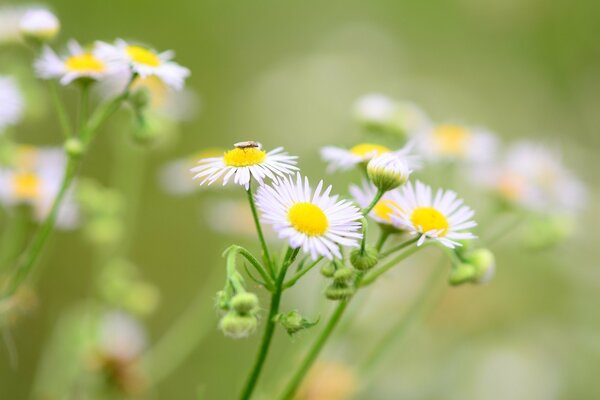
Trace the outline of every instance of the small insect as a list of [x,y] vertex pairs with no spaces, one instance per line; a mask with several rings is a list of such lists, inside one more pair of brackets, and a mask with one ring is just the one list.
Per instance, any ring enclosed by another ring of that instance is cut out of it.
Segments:
[[251,148],[256,148],[260,150],[262,149],[262,144],[258,142],[252,141],[242,141],[244,142],[239,142],[234,144],[234,147],[242,149]]

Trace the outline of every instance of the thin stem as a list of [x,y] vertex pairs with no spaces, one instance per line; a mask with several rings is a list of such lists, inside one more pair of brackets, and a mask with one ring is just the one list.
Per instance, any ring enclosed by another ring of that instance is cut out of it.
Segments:
[[327,324],[324,329],[314,343],[302,363],[299,369],[295,373],[285,389],[282,396],[279,398],[282,400],[288,400],[292,399],[306,374],[314,362],[343,315],[351,299],[347,299],[339,302]]
[[248,201],[251,209],[257,232],[262,249],[263,253],[263,257],[270,273],[272,277],[275,277],[275,272],[273,266],[273,262],[270,256],[268,247],[266,243],[258,215],[251,187],[251,180],[247,190]]
[[81,96],[79,114],[79,125],[78,132],[81,134],[84,130],[89,117],[89,107],[90,83],[83,83],[81,87]]
[[244,248],[240,246],[235,245],[231,247],[233,251],[241,255],[254,267],[264,280],[266,285],[269,290],[272,290],[274,283],[272,279],[267,273],[262,265],[249,251]]
[[27,206],[17,206],[12,214],[7,221],[0,245],[0,271],[13,263],[20,253],[26,242],[27,235],[31,224],[28,217],[29,211]]
[[375,196],[369,205],[360,212],[365,216],[368,215],[368,214],[379,201],[383,195],[384,195],[385,191],[379,188]]
[[380,252],[384,245],[387,240],[391,234],[391,232],[387,229],[383,229],[381,232],[375,247],[378,252]]
[[48,84],[52,102],[54,106],[64,137],[67,138],[71,137],[73,133],[66,110],[62,101],[58,93],[57,83],[51,79]]
[[278,313],[282,294],[284,289],[283,284],[288,267],[292,264],[300,249],[291,249],[290,247],[278,274],[273,293],[272,293],[270,309],[262,339],[261,345],[251,372],[249,377],[240,396],[241,400],[249,400],[256,386],[266,359],[270,346],[275,328],[275,317]]
[[308,266],[303,268],[299,271],[290,279],[283,285],[284,288],[288,288],[293,286],[298,280],[312,269],[324,258],[320,257],[318,259],[313,262]]
[[381,258],[384,258],[411,245],[417,242],[419,238],[414,238],[401,243],[385,252],[381,253]]
[[63,200],[76,174],[79,162],[76,158],[69,157],[60,188],[57,195],[54,200],[49,213],[37,231],[24,255],[20,264],[19,264],[15,273],[10,280],[6,289],[2,296],[4,300],[10,298],[17,290],[30,273],[44,246],[55,224],[58,213]]
[[425,247],[425,244],[421,246],[415,246],[412,248],[410,248],[399,255],[392,260],[380,267],[376,270],[369,272],[365,277],[360,284],[361,287],[370,285],[374,282],[383,274],[408,257]]

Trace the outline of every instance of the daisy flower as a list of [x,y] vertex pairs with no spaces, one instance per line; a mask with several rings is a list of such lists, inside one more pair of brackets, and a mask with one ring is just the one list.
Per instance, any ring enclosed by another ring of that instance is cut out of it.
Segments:
[[405,160],[412,171],[420,166],[419,157],[411,153],[413,149],[413,144],[409,143],[399,150],[393,151],[387,147],[382,145],[371,143],[360,143],[349,149],[333,146],[329,146],[322,148],[321,153],[322,159],[329,163],[328,172],[332,172],[338,170],[348,170],[360,164],[365,164],[373,158],[384,154],[391,153]]
[[20,121],[23,115],[23,99],[20,91],[15,81],[11,77],[0,76],[0,134],[7,126],[14,125]]
[[227,151],[220,157],[203,158],[198,161],[199,165],[190,170],[197,173],[193,179],[204,178],[199,185],[206,183],[210,185],[222,177],[223,185],[227,184],[232,176],[234,183],[244,186],[248,191],[252,177],[262,184],[266,176],[273,181],[277,176],[283,177],[299,169],[295,166],[297,157],[288,155],[281,146],[266,153],[260,143],[249,141],[235,144],[233,149]]
[[[402,199],[398,190],[393,190],[385,193],[369,213],[369,216],[378,223],[390,228],[396,228],[392,220],[392,215],[394,211],[401,208],[399,204]],[[366,180],[364,180],[361,186],[351,185],[349,191],[352,196],[360,207],[363,208],[368,207],[377,194],[377,189],[373,184]]]
[[131,44],[121,39],[117,39],[114,45],[98,41],[97,46],[99,53],[108,58],[126,64],[130,67],[132,72],[143,78],[151,76],[156,76],[171,88],[178,90],[182,89],[186,78],[190,75],[190,70],[170,60],[175,56],[174,51],[168,51],[159,53],[147,47],[135,44]]
[[300,248],[314,259],[320,256],[330,259],[342,257],[339,246],[358,247],[359,241],[362,237],[360,221],[362,217],[359,209],[346,200],[338,200],[338,195],[330,196],[331,186],[322,191],[324,182],[320,181],[313,193],[306,176],[303,180],[298,172],[295,179],[288,177],[279,179],[270,186],[261,186],[258,190],[256,196],[257,207],[262,212],[262,220],[266,223],[271,224],[280,237],[288,240],[291,248]]
[[95,49],[91,50],[83,49],[77,41],[70,40],[67,47],[68,53],[66,56],[59,56],[50,48],[45,46],[40,57],[35,63],[34,67],[38,76],[43,79],[60,79],[61,85],[67,85],[75,80],[82,79],[100,80],[115,72],[117,66],[114,62],[110,62]]
[[46,9],[40,8],[31,8],[25,13],[20,21],[19,26],[21,33],[25,36],[45,41],[52,40],[60,32],[60,23],[57,17],[52,13]]
[[439,189],[433,198],[431,187],[417,181],[415,186],[409,183],[400,189],[399,203],[391,217],[394,224],[415,236],[420,236],[417,245],[422,245],[426,239],[436,240],[445,246],[451,248],[462,245],[457,241],[470,240],[476,238],[468,229],[475,227],[476,223],[471,219],[475,213],[468,207],[463,204],[463,200],[458,198],[456,193],[452,191]]
[[497,138],[491,133],[479,128],[470,128],[462,125],[454,124],[441,124],[425,131],[420,137],[420,149],[422,154],[433,161],[460,160],[470,162],[484,162],[490,159],[494,154],[497,147]]

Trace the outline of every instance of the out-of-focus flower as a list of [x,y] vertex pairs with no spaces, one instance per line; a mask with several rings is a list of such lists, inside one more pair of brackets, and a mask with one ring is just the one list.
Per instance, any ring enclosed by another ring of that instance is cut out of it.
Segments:
[[0,134],[8,126],[17,124],[22,118],[24,109],[23,98],[17,84],[13,78],[4,76],[0,76]]
[[154,76],[162,80],[165,84],[174,89],[179,90],[183,88],[185,79],[190,75],[189,69],[181,66],[175,62],[171,61],[175,55],[173,51],[167,51],[159,53],[152,49],[141,45],[127,43],[126,41],[119,39],[112,44],[101,42],[97,42],[97,47],[99,54],[108,59],[123,63],[129,66],[132,72],[143,78]]
[[419,238],[417,245],[421,245],[427,239],[435,240],[450,248],[462,245],[459,241],[477,238],[467,230],[475,227],[476,223],[471,219],[475,213],[468,207],[463,204],[463,200],[458,198],[456,193],[450,190],[446,191],[439,189],[433,198],[431,187],[417,181],[415,185],[409,184],[400,189],[399,207],[395,209],[392,218],[393,223]]
[[374,158],[367,164],[367,174],[371,182],[379,189],[384,191],[388,191],[398,187],[407,182],[412,171],[405,160],[391,153],[387,153]]
[[[0,202],[8,206],[26,204],[31,206],[36,220],[40,221],[44,220],[50,211],[54,199],[60,188],[66,160],[60,148],[36,148],[29,146],[22,146],[17,149],[13,165],[0,169]],[[57,228],[74,229],[79,223],[79,211],[71,190],[67,194],[58,213],[56,224]]]
[[41,41],[50,41],[56,37],[60,30],[60,23],[57,17],[47,9],[41,8],[33,8],[26,11],[20,21],[19,26],[21,33],[23,36]]
[[347,400],[353,397],[358,388],[358,381],[355,372],[346,365],[336,362],[317,362],[311,369],[299,390],[296,400]]
[[536,212],[545,213],[562,213],[573,214],[580,210],[586,202],[586,189],[582,182],[571,172],[564,167],[560,154],[539,144],[524,141],[515,144],[509,148],[503,161],[497,165],[491,165],[476,170],[471,174],[477,184],[492,190],[508,202]]
[[174,160],[167,163],[161,168],[158,177],[160,186],[168,193],[174,195],[187,195],[196,191],[202,188],[193,179],[194,173],[190,171],[197,163],[199,159],[215,158],[223,155],[225,151],[218,149],[205,149],[190,156]]
[[44,47],[41,56],[36,61],[34,66],[38,76],[43,79],[60,79],[61,84],[67,85],[76,80],[83,79],[100,80],[118,71],[119,65],[103,56],[97,49],[87,50],[82,47],[76,40],[70,40],[67,47],[68,55],[60,57],[48,46]]
[[250,141],[235,144],[233,149],[227,151],[220,157],[203,158],[198,161],[199,166],[192,168],[191,171],[196,173],[194,179],[205,178],[200,182],[200,186],[206,183],[209,185],[221,178],[225,186],[233,176],[233,182],[243,186],[248,190],[252,177],[262,184],[266,177],[274,181],[278,177],[283,177],[299,169],[295,166],[297,157],[288,155],[282,147],[266,152],[259,143]]
[[295,180],[287,177],[274,182],[272,186],[261,186],[258,190],[256,197],[257,206],[262,213],[262,219],[267,223],[271,224],[278,233],[280,238],[287,238],[292,248],[300,248],[314,259],[320,256],[330,259],[342,257],[338,246],[358,247],[358,241],[363,237],[360,232],[362,216],[359,209],[346,200],[338,200],[338,195],[330,196],[331,185],[322,192],[324,182],[320,181],[313,193],[306,176],[303,180],[298,172]]
[[3,6],[0,9],[0,44],[5,43],[17,42],[20,38],[20,32],[19,25],[22,17],[26,11],[25,7]]
[[[203,211],[203,219],[213,230],[222,234],[245,237],[256,237],[256,229],[251,210],[248,206],[248,202],[245,200],[219,199],[210,203]],[[264,229],[265,239],[271,240],[276,238],[274,231],[265,225]]]
[[355,115],[359,122],[367,128],[385,132],[391,132],[406,137],[411,137],[423,130],[430,125],[429,119],[423,110],[413,103],[396,101],[384,95],[377,93],[372,93],[359,98],[355,104],[354,109]]
[[[369,213],[369,216],[378,223],[387,227],[388,228],[398,228],[393,224],[392,215],[395,209],[400,209],[399,202],[402,201],[399,191],[393,189],[392,191],[386,192]],[[360,187],[356,185],[352,185],[349,190],[351,194],[361,208],[367,207],[376,196],[377,190],[371,183],[365,180]]]
[[323,160],[329,163],[328,170],[330,172],[337,170],[348,170],[360,164],[365,164],[375,157],[385,154],[390,153],[401,159],[405,160],[410,169],[415,169],[421,166],[419,162],[420,158],[412,153],[413,147],[411,142],[399,150],[393,151],[387,147],[382,145],[370,143],[361,143],[349,149],[333,146],[329,146],[322,148],[321,153]]
[[474,162],[476,163],[489,161],[495,154],[497,146],[497,139],[495,135],[485,130],[478,128],[473,128],[457,124],[441,124],[425,131],[419,136],[420,151],[426,158],[432,161],[457,161]]

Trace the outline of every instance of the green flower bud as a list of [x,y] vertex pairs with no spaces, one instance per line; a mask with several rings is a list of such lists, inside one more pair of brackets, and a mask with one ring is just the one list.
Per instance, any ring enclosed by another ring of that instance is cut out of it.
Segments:
[[244,315],[240,315],[232,311],[223,316],[219,324],[221,331],[227,336],[236,339],[247,337],[255,331],[257,327],[257,318],[254,316]]
[[359,249],[354,250],[351,254],[350,260],[352,265],[359,271],[366,271],[370,269],[376,265],[378,261],[378,254],[377,250],[371,247],[366,247],[364,253]]
[[243,315],[253,314],[257,312],[259,308],[259,304],[258,297],[253,293],[245,292],[236,294],[231,300],[231,306],[238,314]]
[[449,283],[454,286],[460,285],[469,282],[473,281],[476,275],[476,270],[474,266],[470,264],[466,263],[462,263],[453,267],[450,273],[449,278]]
[[412,171],[410,170],[406,161],[391,153],[385,153],[372,159],[367,166],[367,174],[372,183],[379,189],[385,191],[389,191],[406,183]]
[[339,285],[334,283],[327,288],[325,294],[328,299],[333,300],[342,300],[349,299],[355,293],[355,289],[353,287],[344,285]]
[[495,272],[495,259],[494,254],[489,250],[484,248],[475,250],[468,254],[466,258],[468,263],[472,265],[475,269],[475,274],[474,281],[477,283],[486,283],[490,281],[493,277]]
[[79,157],[83,154],[85,149],[84,145],[80,139],[76,138],[68,138],[64,144],[64,148],[68,155],[72,157]]
[[224,310],[224,311],[229,309],[230,299],[230,298],[225,291],[221,290],[216,293],[215,304],[219,309]]
[[351,282],[354,276],[354,272],[351,268],[344,267],[335,271],[333,275],[334,282],[338,284],[347,284]]
[[296,310],[283,314],[279,314],[275,317],[275,321],[279,322],[286,330],[289,335],[291,336],[302,330],[309,328],[317,324],[319,320],[311,322],[304,317],[298,312]]
[[333,277],[334,274],[336,269],[335,270],[335,265],[332,263],[326,263],[321,269],[321,274],[326,277],[329,278]]

